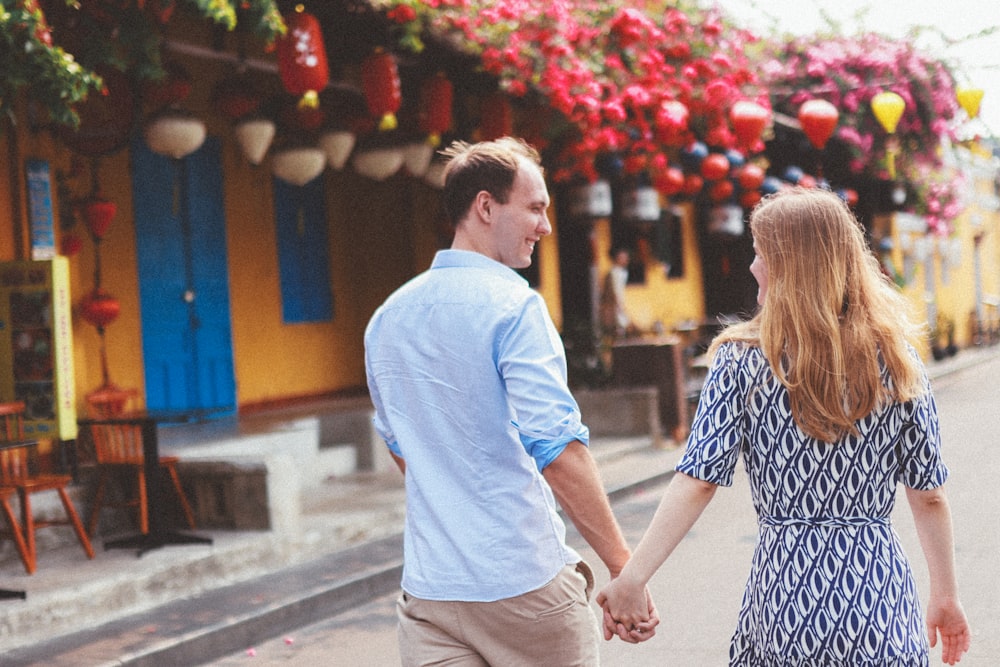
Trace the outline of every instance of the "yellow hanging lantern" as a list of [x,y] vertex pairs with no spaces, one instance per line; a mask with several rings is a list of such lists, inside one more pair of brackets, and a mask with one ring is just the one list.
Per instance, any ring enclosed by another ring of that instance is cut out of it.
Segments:
[[960,105],[967,114],[969,119],[975,118],[979,115],[980,104],[984,94],[984,90],[982,89],[961,86],[956,89],[956,98]]
[[[893,135],[905,109],[905,102],[901,96],[891,91],[887,91],[875,95],[871,101],[871,107],[878,121],[889,135]],[[893,138],[886,142],[887,164],[890,178],[895,179],[895,154],[898,149],[898,142]]]

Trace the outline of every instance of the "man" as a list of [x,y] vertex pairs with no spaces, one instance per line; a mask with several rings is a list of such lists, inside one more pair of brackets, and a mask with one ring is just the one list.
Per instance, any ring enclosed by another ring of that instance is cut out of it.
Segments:
[[[448,148],[443,203],[456,232],[450,249],[438,252],[430,269],[402,286],[376,311],[365,333],[367,380],[376,412],[375,424],[405,476],[407,497],[402,592],[398,605],[400,655],[404,665],[598,665],[599,632],[589,600],[594,578],[587,564],[565,542],[565,526],[557,513],[556,500],[615,577],[631,554],[611,510],[587,445],[589,434],[567,385],[564,349],[542,299],[513,269],[528,267],[537,241],[552,232],[546,213],[550,202],[537,151],[518,139],[505,138],[471,145],[458,141]],[[642,631],[650,637],[658,621],[651,604],[652,620]]]
[[617,248],[612,254],[613,263],[605,278],[600,301],[601,324],[606,336],[612,340],[623,337],[631,325],[630,319],[625,307],[625,290],[628,280],[628,269],[631,257],[628,248]]

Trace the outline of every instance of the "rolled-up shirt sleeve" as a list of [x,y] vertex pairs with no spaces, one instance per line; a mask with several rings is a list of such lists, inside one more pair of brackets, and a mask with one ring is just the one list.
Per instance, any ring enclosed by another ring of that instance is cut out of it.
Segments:
[[553,462],[573,440],[589,446],[589,430],[583,423],[578,405],[568,387],[565,354],[562,342],[550,318],[541,297],[536,297],[528,301],[498,339],[495,352],[497,368],[506,386],[513,413],[511,421],[526,452],[534,459],[539,472]]

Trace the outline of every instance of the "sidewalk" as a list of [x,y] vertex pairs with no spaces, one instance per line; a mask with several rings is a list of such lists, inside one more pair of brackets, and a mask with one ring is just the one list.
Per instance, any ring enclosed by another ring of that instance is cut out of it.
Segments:
[[[402,476],[394,472],[360,473],[334,480],[306,499],[301,534],[291,543],[268,532],[198,531],[213,538],[214,544],[165,547],[138,558],[131,551],[102,551],[90,562],[70,548],[46,556],[44,565],[33,577],[19,576],[11,567],[0,570],[0,587],[28,589],[28,599],[0,601],[0,642],[3,665],[101,666],[108,665],[197,665],[347,610],[398,588],[401,568],[403,503]],[[604,439],[591,443],[606,487],[613,501],[668,479],[681,449],[655,449],[648,438]],[[939,378],[1000,355],[1000,347],[965,349],[953,358],[927,364],[932,378]],[[108,614],[124,598],[132,598],[134,612],[116,616]]]

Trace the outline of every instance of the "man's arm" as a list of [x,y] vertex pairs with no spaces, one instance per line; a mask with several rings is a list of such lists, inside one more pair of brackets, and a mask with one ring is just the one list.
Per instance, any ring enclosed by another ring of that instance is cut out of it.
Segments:
[[405,477],[406,467],[405,459],[404,459],[396,454],[390,450],[390,454],[400,471]]
[[583,443],[573,440],[552,463],[545,467],[542,473],[563,510],[586,541],[591,546],[608,569],[612,577],[616,577],[629,559],[631,552],[612,511],[595,462],[588,449]]

